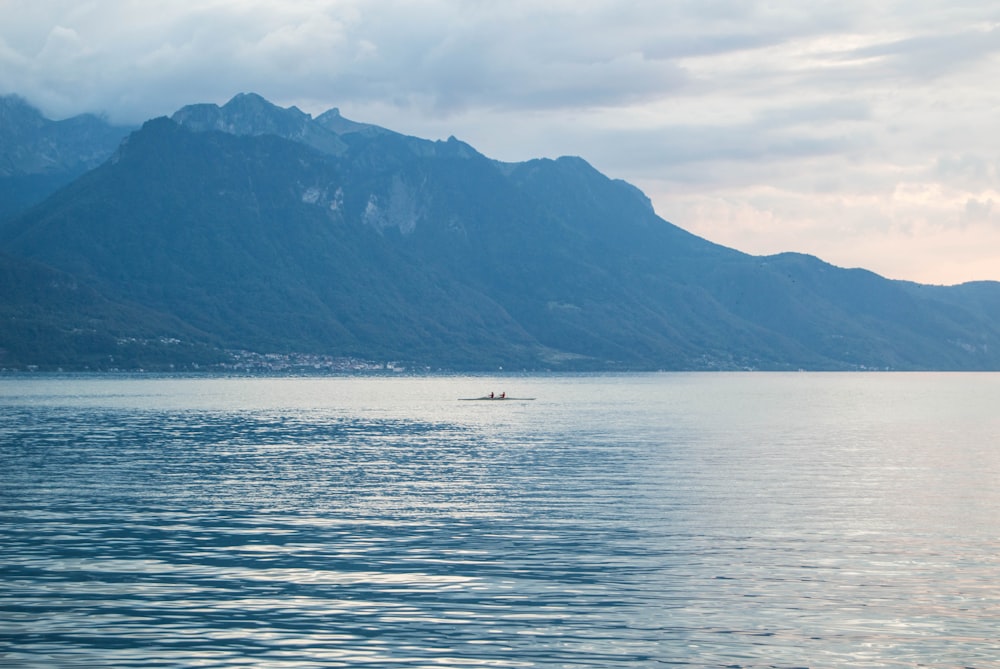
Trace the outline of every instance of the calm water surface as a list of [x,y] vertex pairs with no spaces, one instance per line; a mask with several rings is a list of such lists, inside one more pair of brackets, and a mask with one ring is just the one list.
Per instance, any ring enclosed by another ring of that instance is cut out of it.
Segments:
[[[749,373],[598,376],[282,379],[60,377],[0,377],[0,665],[7,667],[664,667],[997,667],[1000,656],[1000,374],[765,374]],[[492,390],[536,401],[460,402]]]

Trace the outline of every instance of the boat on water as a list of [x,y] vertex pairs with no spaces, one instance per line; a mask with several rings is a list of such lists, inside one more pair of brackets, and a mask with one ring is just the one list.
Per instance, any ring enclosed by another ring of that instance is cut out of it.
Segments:
[[472,398],[458,398],[462,401],[531,401],[536,399],[533,397],[510,397],[503,393],[496,395],[492,393],[490,395]]
[[537,399],[532,397],[525,398],[523,397],[501,397],[497,396],[495,397],[483,396],[485,397],[467,398],[459,398],[460,401],[531,401]]

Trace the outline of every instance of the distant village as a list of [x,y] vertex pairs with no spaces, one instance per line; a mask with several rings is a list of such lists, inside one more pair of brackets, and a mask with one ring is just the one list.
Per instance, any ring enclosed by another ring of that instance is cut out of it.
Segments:
[[229,362],[212,365],[211,370],[245,373],[285,373],[375,373],[379,372],[400,373],[407,371],[407,367],[399,362],[381,362],[349,357],[336,357],[318,354],[296,353],[261,353],[240,350],[227,352],[232,356]]

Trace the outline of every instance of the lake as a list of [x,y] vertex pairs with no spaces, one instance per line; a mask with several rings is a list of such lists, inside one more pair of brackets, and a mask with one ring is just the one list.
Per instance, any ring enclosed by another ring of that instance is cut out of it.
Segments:
[[[664,373],[630,375],[233,378],[20,375],[0,377],[0,664],[6,667],[870,667],[988,667],[1000,664],[1000,374]],[[460,401],[494,391],[535,400]]]

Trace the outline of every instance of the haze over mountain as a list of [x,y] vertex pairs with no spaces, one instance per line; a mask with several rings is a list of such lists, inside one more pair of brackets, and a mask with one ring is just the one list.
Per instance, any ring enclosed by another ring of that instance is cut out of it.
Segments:
[[125,136],[136,128],[128,126],[115,126],[96,116],[88,114],[75,116],[61,121],[52,121],[43,117],[40,112],[17,95],[0,96],[0,221],[43,199],[50,193],[106,160]]
[[794,252],[761,258],[713,244],[659,218],[638,188],[603,176],[579,157],[500,164],[459,140],[429,141],[343,118],[336,109],[314,118],[294,108],[280,109],[257,95],[242,94],[223,106],[193,105],[148,123],[127,137],[111,158],[0,228],[0,264],[7,276],[0,333],[0,367],[181,367],[230,361],[235,351],[397,360],[423,367],[461,369],[884,369],[1000,369],[1000,283],[981,283],[945,288],[890,281],[864,270],[845,270]]

